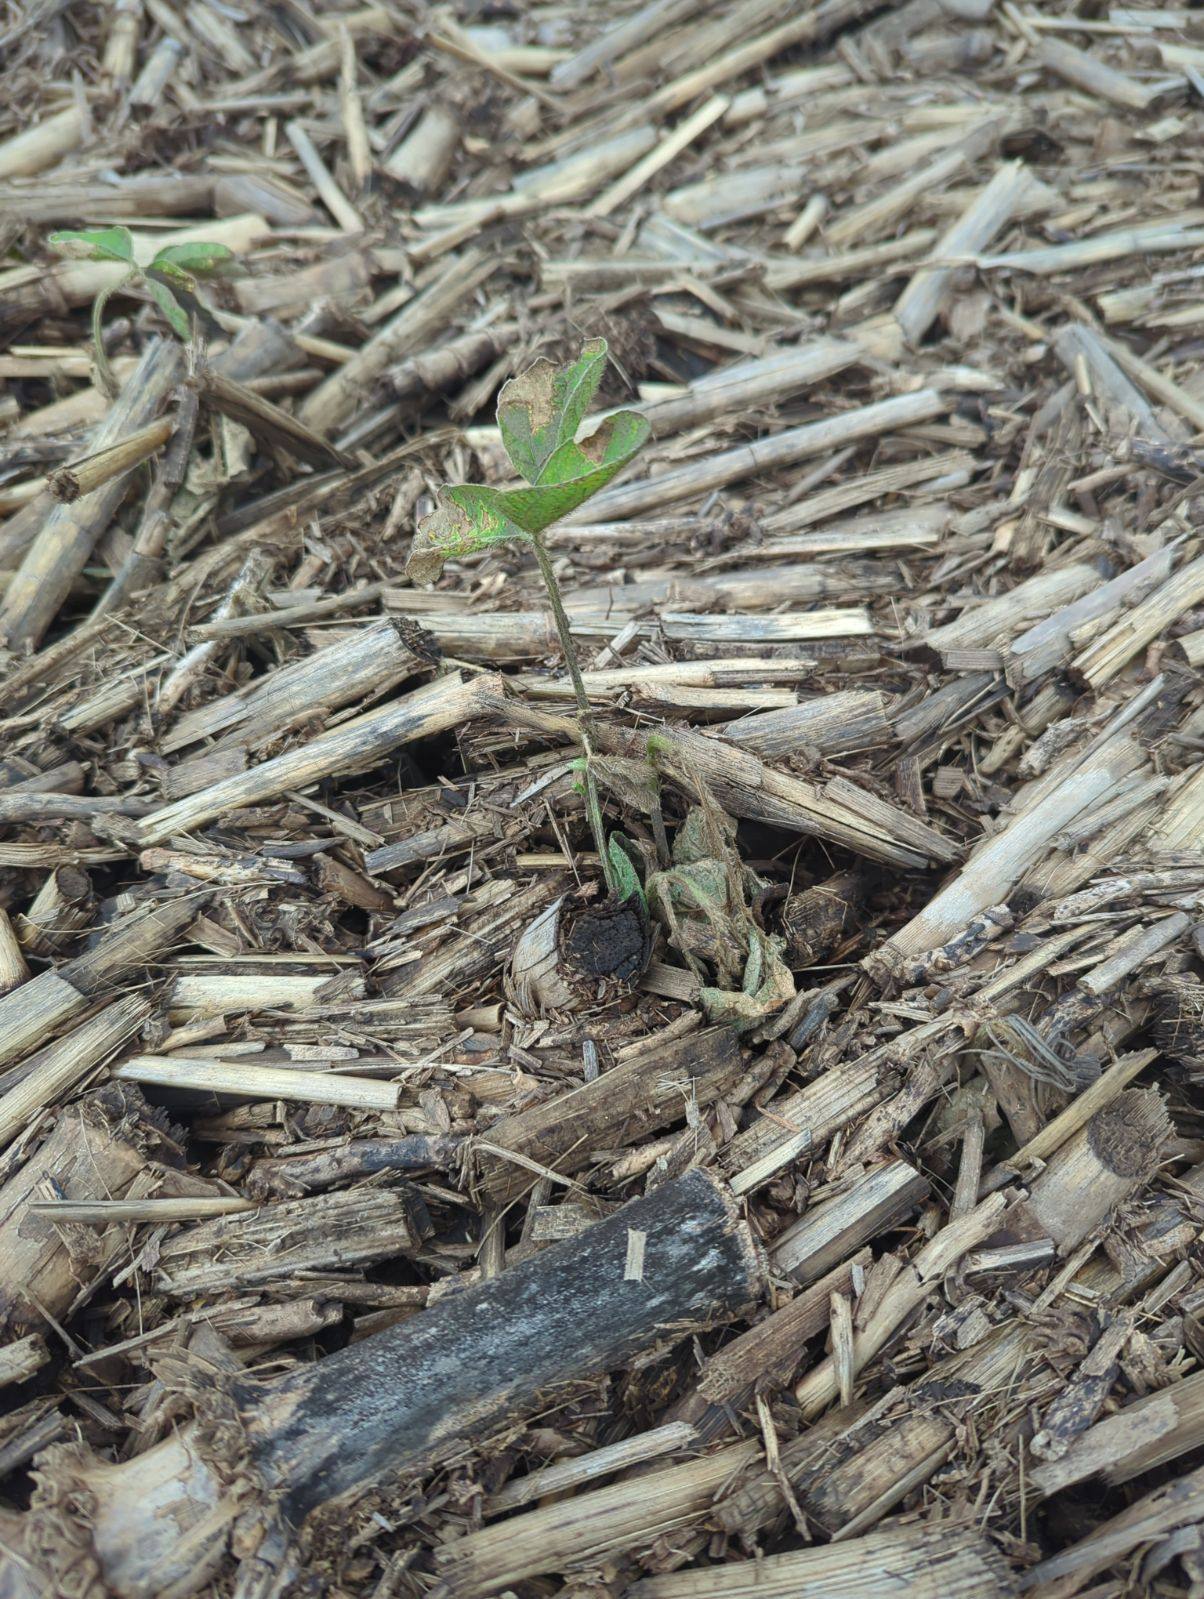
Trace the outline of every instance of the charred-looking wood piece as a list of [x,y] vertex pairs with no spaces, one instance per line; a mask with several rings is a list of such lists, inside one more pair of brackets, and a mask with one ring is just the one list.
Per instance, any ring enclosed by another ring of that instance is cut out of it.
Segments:
[[1189,1067],[1204,1065],[1204,984],[1186,975],[1174,974],[1163,977],[1151,987],[1153,995],[1153,1035],[1158,1045],[1169,1055]]
[[0,1334],[11,1336],[44,1328],[47,1317],[64,1317],[128,1244],[128,1230],[117,1225],[103,1230],[57,1222],[51,1217],[30,1213],[29,1204],[51,1192],[62,1198],[82,1200],[120,1198],[133,1193],[140,1197],[167,1178],[169,1168],[183,1165],[182,1154],[171,1137],[163,1113],[151,1108],[133,1086],[112,1084],[63,1109],[45,1141],[0,1190],[0,1255],[5,1263],[0,1295]]
[[[129,1462],[111,1467],[70,1446],[43,1455],[34,1509],[26,1522],[23,1556],[59,1575],[63,1561],[75,1572],[89,1558],[98,1563],[108,1590],[124,1599],[147,1599],[167,1591],[181,1599],[203,1584],[226,1544],[234,1518],[249,1505],[273,1505],[293,1528],[318,1507],[353,1495],[386,1478],[427,1468],[508,1421],[550,1404],[559,1388],[622,1366],[664,1340],[682,1338],[745,1313],[762,1289],[761,1257],[730,1193],[706,1172],[694,1169],[591,1226],[584,1233],[379,1334],[271,1383],[239,1379],[197,1395],[206,1419]],[[225,1485],[236,1476],[242,1484],[242,1498]],[[81,1554],[81,1530],[91,1546]]]
[[782,922],[787,941],[788,964],[796,971],[821,964],[838,948],[842,940],[858,929],[858,911],[868,888],[864,873],[848,871],[838,873],[824,881],[788,898],[782,912]]
[[[418,1466],[439,1456],[456,1441],[543,1400],[556,1385],[616,1367],[661,1338],[732,1317],[758,1294],[760,1270],[756,1250],[733,1201],[707,1173],[695,1170],[606,1218],[573,1240],[441,1304],[437,1316],[418,1317],[273,1385],[243,1384],[236,1391],[261,1476],[284,1489],[282,1502],[291,1520],[387,1471]],[[635,1281],[626,1272],[630,1234],[644,1233],[642,1277]]]
[[647,916],[635,895],[624,901],[612,895],[600,900],[576,893],[558,899],[531,922],[516,944],[511,962],[510,984],[517,1005],[535,1016],[543,1009],[570,1010],[622,994],[640,977],[647,964],[651,948]]

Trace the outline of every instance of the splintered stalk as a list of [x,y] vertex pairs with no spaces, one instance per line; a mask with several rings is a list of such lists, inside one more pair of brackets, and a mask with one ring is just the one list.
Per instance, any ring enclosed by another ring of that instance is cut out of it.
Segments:
[[584,763],[586,811],[610,894],[624,898],[633,891],[634,871],[613,839],[608,843],[592,760],[591,713],[560,588],[543,535],[546,529],[610,483],[632,460],[651,434],[647,419],[632,411],[609,415],[592,434],[579,442],[575,437],[602,377],[608,353],[605,340],[587,342],[576,362],[562,369],[543,359],[503,387],[497,409],[498,424],[510,461],[529,486],[505,491],[474,483],[441,488],[438,509],[421,521],[406,569],[413,582],[435,581],[446,561],[505,541],[530,543],[546,589],[576,702]]
[[170,419],[160,418],[129,434],[115,444],[55,469],[47,475],[47,486],[57,499],[70,503],[133,470],[169,441],[174,430],[174,424]]

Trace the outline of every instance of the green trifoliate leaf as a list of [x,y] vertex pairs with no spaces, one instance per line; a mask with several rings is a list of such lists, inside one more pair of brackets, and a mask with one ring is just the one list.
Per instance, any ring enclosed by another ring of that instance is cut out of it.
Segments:
[[150,267],[193,288],[195,276],[211,276],[219,273],[237,258],[227,246],[217,243],[195,242],[163,247],[154,257]]
[[546,464],[539,485],[503,492],[505,515],[522,529],[536,534],[571,512],[606,486],[627,466],[650,436],[648,419],[634,412],[621,412],[605,419],[594,433],[580,443],[563,444]]
[[587,342],[574,364],[560,369],[544,358],[502,388],[497,409],[497,420],[507,452],[517,472],[533,485],[544,481],[545,468],[562,446],[573,441],[601,380],[605,367],[608,346],[604,339]]
[[132,236],[127,228],[119,226],[105,229],[87,230],[63,230],[51,234],[47,242],[56,252],[77,260],[120,263],[130,266],[135,266]]
[[147,290],[159,308],[169,325],[181,340],[187,340],[190,336],[191,330],[188,316],[167,287],[161,283],[149,278],[146,281]]
[[560,370],[544,359],[502,389],[497,418],[511,460],[531,486],[507,491],[473,484],[441,488],[436,510],[420,522],[407,565],[408,576],[415,582],[436,581],[446,560],[467,555],[499,542],[537,536],[550,525],[576,509],[626,467],[651,434],[647,418],[630,411],[608,416],[589,437],[577,443],[574,437],[602,376],[608,351],[604,339],[587,344],[575,364]]
[[650,427],[643,416],[626,411],[605,419],[596,432],[580,444],[563,445],[547,465],[544,483],[526,489],[500,490],[481,485],[462,485],[440,489],[438,509],[420,522],[407,565],[407,575],[415,582],[434,582],[440,575],[445,561],[467,555],[493,544],[538,534],[608,484],[631,460],[648,437]]

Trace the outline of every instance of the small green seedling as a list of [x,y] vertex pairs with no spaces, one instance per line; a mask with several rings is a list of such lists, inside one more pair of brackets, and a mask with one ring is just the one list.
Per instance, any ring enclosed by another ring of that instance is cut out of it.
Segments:
[[626,410],[607,417],[590,436],[578,442],[576,436],[603,375],[607,358],[606,340],[588,341],[575,363],[560,369],[544,358],[501,389],[496,417],[510,461],[529,487],[504,490],[475,484],[442,487],[437,508],[420,523],[406,570],[415,582],[437,580],[445,561],[511,540],[531,546],[547,591],[578,710],[585,765],[586,809],[609,890],[621,898],[629,897],[635,872],[620,846],[612,852],[605,835],[596,781],[592,769],[591,713],[562,596],[544,536],[546,529],[602,489],[631,462],[651,434],[647,418]]
[[144,269],[135,260],[132,234],[123,226],[92,230],[65,230],[50,235],[48,244],[59,253],[76,259],[127,266],[126,275],[100,290],[92,307],[92,333],[98,373],[111,398],[117,390],[102,342],[102,315],[108,300],[118,289],[143,288],[159,309],[173,332],[182,340],[189,339],[191,331],[190,307],[194,304],[199,278],[218,275],[235,257],[228,247],[215,243],[187,243],[162,247]]

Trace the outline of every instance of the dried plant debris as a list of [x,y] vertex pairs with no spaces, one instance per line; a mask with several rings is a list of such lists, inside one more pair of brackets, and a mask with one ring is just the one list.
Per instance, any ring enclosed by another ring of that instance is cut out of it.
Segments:
[[0,195],[0,1587],[9,1597],[682,1599],[907,1591],[933,1599],[1204,1594],[1204,686],[1203,12],[1186,6],[1035,6],[1004,0],[621,0],[614,5],[15,3],[5,13]]

